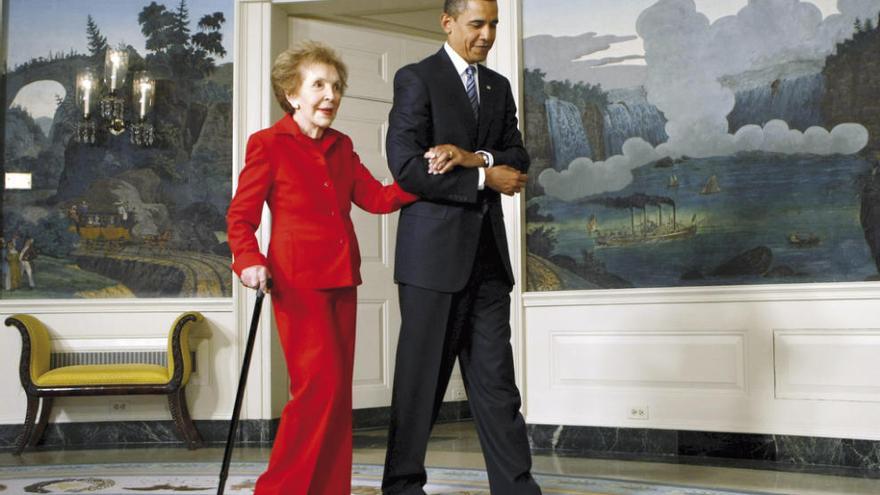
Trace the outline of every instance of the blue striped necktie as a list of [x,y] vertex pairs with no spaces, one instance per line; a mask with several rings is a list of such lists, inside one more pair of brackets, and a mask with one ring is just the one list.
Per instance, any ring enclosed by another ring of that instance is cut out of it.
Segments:
[[466,90],[472,109],[475,119],[478,120],[479,112],[479,103],[477,91],[474,74],[476,69],[470,65],[465,69],[466,77]]

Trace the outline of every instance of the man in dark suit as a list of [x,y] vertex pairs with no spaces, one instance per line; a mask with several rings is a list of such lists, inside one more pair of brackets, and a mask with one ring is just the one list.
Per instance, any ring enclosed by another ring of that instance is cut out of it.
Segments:
[[510,293],[513,283],[499,193],[512,195],[524,187],[529,160],[517,125],[515,101],[506,78],[480,65],[493,45],[498,21],[498,3],[488,0],[446,0],[441,21],[448,43],[436,54],[399,70],[394,79],[394,105],[390,113],[386,147],[392,175],[404,189],[423,198],[400,211],[394,276],[399,285],[402,323],[397,352],[390,429],[382,489],[385,495],[424,495],[426,447],[457,356],[484,453],[492,493],[499,495],[534,495],[542,493],[530,474],[531,458],[524,420],[519,412],[521,400],[515,383],[509,324]]

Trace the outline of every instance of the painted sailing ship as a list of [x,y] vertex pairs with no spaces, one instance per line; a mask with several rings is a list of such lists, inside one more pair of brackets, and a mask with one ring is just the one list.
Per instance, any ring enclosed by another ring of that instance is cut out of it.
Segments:
[[669,188],[677,188],[679,185],[679,180],[676,175],[671,175],[667,184],[668,189]]
[[713,194],[721,192],[721,189],[716,175],[713,174],[707,181],[700,192],[700,194],[704,195]]
[[587,230],[588,234],[592,235],[597,233],[599,229],[598,220],[595,214],[591,214],[588,221],[587,226]]

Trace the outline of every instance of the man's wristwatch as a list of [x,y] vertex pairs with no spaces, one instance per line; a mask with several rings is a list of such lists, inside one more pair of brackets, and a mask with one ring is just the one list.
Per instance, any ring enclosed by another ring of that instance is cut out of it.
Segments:
[[483,162],[483,167],[487,167],[486,168],[490,166],[490,158],[487,152],[480,150],[474,152],[481,157]]

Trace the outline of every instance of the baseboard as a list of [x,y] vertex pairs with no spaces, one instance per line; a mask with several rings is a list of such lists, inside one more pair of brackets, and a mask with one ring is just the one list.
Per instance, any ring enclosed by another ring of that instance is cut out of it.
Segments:
[[[803,471],[880,476],[880,441],[795,436],[646,429],[546,425],[528,425],[529,437],[533,452],[569,457],[606,458],[796,471]],[[38,450],[145,447],[183,447],[172,421],[123,421],[49,424]],[[278,420],[241,420],[236,442],[240,445],[271,446],[278,427]],[[353,411],[355,430],[386,428],[391,408],[372,408]],[[197,420],[195,424],[206,444],[221,445],[227,440],[229,421]],[[472,419],[466,402],[444,403],[437,422],[451,422]],[[22,425],[0,425],[0,451],[10,451]],[[369,441],[379,448],[385,444],[382,438],[369,436]]]
[[860,475],[874,473],[880,474],[880,441],[776,435],[647,429],[544,425],[528,425],[529,437],[533,452],[575,457],[631,459],[665,462],[767,469],[820,471],[824,470],[857,470]]
[[[173,421],[162,421],[77,422],[73,423],[49,424],[38,447],[42,449],[115,448],[158,446],[183,446]],[[242,420],[239,424],[237,442],[243,444],[271,444],[278,426],[278,419],[273,420]],[[229,422],[216,420],[194,420],[195,425],[205,443],[224,443],[228,435]],[[11,451],[22,425],[0,425],[0,451]]]
[[[173,421],[159,421],[78,422],[72,423],[49,424],[38,447],[42,449],[60,449],[148,447],[178,447],[182,445]],[[237,444],[271,446],[278,428],[278,419],[266,420],[242,420],[239,424]],[[355,429],[387,428],[390,417],[390,407],[353,410],[353,424]],[[223,444],[227,441],[229,421],[213,420],[194,420],[195,425],[206,444]],[[472,418],[466,402],[449,402],[443,404],[437,422],[461,421]],[[11,451],[21,430],[22,425],[0,425],[0,451]]]

